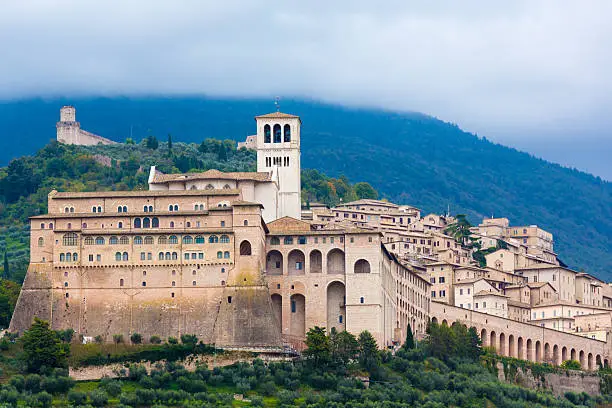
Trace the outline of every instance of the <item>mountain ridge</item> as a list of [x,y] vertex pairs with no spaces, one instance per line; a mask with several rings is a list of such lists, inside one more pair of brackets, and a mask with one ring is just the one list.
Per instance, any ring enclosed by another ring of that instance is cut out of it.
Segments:
[[[422,207],[424,211],[446,212],[449,206],[453,213],[467,213],[474,223],[480,222],[482,217],[494,215],[508,217],[513,225],[537,224],[555,235],[555,248],[564,262],[577,269],[585,268],[589,272],[608,279],[612,277],[612,264],[608,252],[612,245],[612,184],[588,173],[562,166],[461,130],[458,126],[420,113],[404,113],[290,100],[283,102],[282,110],[302,117],[302,167],[319,169],[334,177],[344,174],[352,180],[369,182],[384,196],[394,201]],[[120,142],[131,134],[137,141],[151,133],[164,141],[167,133],[172,133],[174,141],[199,142],[208,137],[241,141],[255,130],[253,116],[274,110],[270,101],[251,99],[164,98],[106,98],[23,101],[0,104],[0,123],[7,134],[21,134],[34,151],[55,136],[54,124],[58,119],[60,105],[70,103],[77,107],[77,119],[84,129]],[[0,151],[8,151],[6,146],[0,146]],[[1,138],[6,145],[6,136]]]

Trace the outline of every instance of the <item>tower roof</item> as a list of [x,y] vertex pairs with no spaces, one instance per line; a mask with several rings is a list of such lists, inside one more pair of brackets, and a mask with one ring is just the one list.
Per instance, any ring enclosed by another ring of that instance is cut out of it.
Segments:
[[300,119],[299,116],[294,115],[280,112],[274,112],[262,115],[261,115],[254,117],[257,119],[261,118],[284,119]]

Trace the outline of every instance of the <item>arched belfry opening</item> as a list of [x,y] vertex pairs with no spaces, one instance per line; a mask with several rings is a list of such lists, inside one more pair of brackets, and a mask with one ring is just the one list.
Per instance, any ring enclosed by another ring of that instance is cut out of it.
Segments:
[[274,143],[281,143],[281,128],[280,124],[275,124],[273,128],[274,134]]
[[271,143],[271,128],[269,124],[266,124],[264,127],[264,143]]
[[290,142],[291,140],[291,128],[289,124],[285,124],[283,129],[284,135],[284,142]]

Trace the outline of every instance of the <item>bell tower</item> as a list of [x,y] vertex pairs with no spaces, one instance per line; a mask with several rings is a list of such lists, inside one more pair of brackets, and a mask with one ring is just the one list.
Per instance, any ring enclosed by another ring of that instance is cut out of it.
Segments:
[[300,137],[301,119],[297,116],[279,112],[256,116],[257,128],[257,172],[272,172],[279,184],[278,211],[279,218],[285,216],[289,216],[297,219],[301,218]]

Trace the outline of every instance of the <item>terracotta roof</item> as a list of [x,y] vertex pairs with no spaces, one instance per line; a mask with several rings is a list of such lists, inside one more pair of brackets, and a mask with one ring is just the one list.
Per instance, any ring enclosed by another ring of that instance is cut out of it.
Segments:
[[534,282],[530,283],[526,283],[527,286],[531,288],[540,288],[544,286],[549,285],[554,289],[554,287],[547,282]]
[[271,174],[267,172],[222,172],[216,169],[212,169],[205,172],[199,173],[166,174],[156,171],[151,184],[164,183],[175,181],[182,181],[205,180],[213,179],[232,180],[249,180],[262,182],[271,181]]
[[273,221],[267,224],[269,229],[271,233],[280,232],[311,232],[312,225],[310,223],[286,216]]
[[530,309],[531,307],[532,306],[528,303],[526,303],[514,300],[509,298],[507,301],[508,306],[512,306],[526,308]]
[[498,292],[487,291],[483,290],[484,291],[480,291],[474,294],[474,296],[483,296],[490,295],[502,297],[509,297]]
[[299,119],[299,116],[284,113],[280,112],[273,112],[268,114],[260,115],[259,115],[254,118],[276,118],[280,119],[297,118]]
[[217,189],[215,190],[162,190],[154,191],[146,190],[124,191],[109,191],[87,192],[62,192],[52,191],[49,195],[50,198],[55,199],[89,198],[123,197],[147,197],[170,196],[233,196],[241,194],[239,189]]
[[233,206],[258,206],[263,209],[263,205],[261,203],[257,203],[248,201],[240,200],[236,200],[238,201],[234,201],[230,204]]
[[343,207],[353,205],[379,205],[389,207],[397,208],[400,206],[399,205],[385,201],[380,200],[368,199],[361,199],[359,200],[358,200],[346,203],[340,204],[336,207]]

